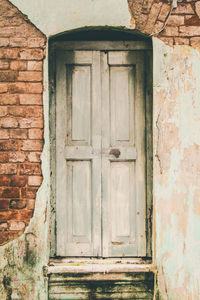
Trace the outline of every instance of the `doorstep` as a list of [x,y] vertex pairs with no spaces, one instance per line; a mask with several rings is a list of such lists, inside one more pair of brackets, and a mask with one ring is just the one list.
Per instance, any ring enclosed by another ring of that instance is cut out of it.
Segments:
[[139,258],[133,259],[97,259],[93,258],[69,259],[51,259],[49,263],[45,268],[45,274],[66,273],[105,273],[103,274],[110,273],[122,273],[143,272],[150,272],[154,270],[153,264],[152,264],[150,259],[143,259]]
[[153,299],[154,287],[154,268],[150,260],[134,259],[50,259],[49,265],[45,267],[45,273],[48,278],[49,295],[49,299],[119,299]]

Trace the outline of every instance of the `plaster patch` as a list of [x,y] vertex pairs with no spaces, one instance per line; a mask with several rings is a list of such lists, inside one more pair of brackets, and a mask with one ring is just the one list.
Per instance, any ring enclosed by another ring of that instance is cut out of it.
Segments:
[[45,35],[50,36],[69,30],[89,26],[113,26],[130,28],[132,23],[133,27],[133,20],[130,24],[130,14],[128,8],[128,4],[126,0],[72,0],[57,0],[55,5],[55,0],[37,0],[33,1],[19,0],[12,0],[11,2],[19,8],[23,13],[28,15],[29,18]]

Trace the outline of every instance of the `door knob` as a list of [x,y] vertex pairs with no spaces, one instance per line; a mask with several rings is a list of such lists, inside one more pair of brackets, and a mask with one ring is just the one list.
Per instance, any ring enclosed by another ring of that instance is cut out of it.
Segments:
[[121,153],[119,149],[111,149],[109,153],[110,155],[114,155],[116,158],[120,158],[119,157]]

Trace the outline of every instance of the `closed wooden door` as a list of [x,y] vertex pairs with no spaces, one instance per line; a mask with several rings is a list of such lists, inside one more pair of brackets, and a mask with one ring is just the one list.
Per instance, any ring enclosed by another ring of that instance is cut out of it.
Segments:
[[140,51],[58,51],[56,61],[56,208],[57,230],[57,256],[94,256],[111,257],[146,256],[145,223],[145,135],[144,84],[144,54]]

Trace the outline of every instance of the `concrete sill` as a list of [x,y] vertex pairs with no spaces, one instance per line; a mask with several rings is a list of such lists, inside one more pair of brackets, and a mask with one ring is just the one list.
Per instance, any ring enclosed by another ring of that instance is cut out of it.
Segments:
[[46,275],[54,274],[75,273],[77,274],[98,273],[108,274],[113,273],[145,273],[154,271],[154,267],[150,260],[143,260],[139,258],[137,259],[54,259],[50,260],[49,265],[45,267],[45,271]]

